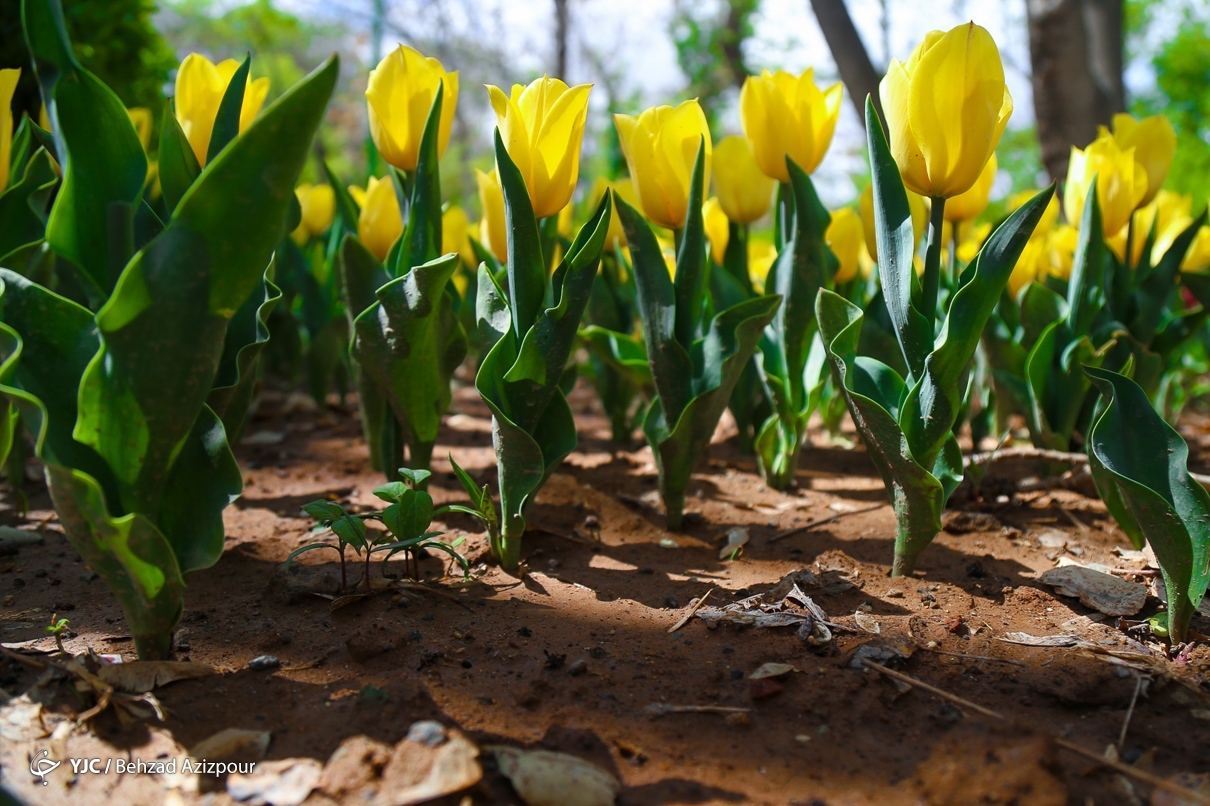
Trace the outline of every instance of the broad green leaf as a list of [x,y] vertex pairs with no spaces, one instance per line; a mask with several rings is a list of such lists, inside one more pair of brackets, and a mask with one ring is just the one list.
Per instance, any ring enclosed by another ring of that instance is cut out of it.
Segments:
[[703,139],[698,146],[690,178],[686,220],[677,250],[675,276],[673,280],[675,306],[674,329],[676,340],[687,348],[703,336],[710,282],[710,266],[706,259],[705,236],[702,208],[704,200],[704,184],[705,143]]
[[407,211],[406,229],[397,243],[394,261],[387,264],[394,277],[400,277],[413,267],[428,263],[436,259],[442,252],[442,218],[438,150],[438,138],[443,100],[443,83],[439,82],[427,117],[420,144],[417,168],[411,177],[412,187],[411,196],[406,206],[400,206]]
[[283,296],[281,290],[269,281],[267,271],[262,287],[252,294],[232,319],[224,336],[223,349],[212,388],[206,399],[207,404],[222,421],[230,442],[237,443],[248,415],[255,389],[258,361],[269,339],[268,318]]
[[1089,448],[1116,487],[1125,511],[1113,513],[1131,519],[1122,526],[1129,533],[1136,530],[1145,536],[1157,556],[1167,589],[1169,631],[1174,642],[1184,642],[1192,614],[1200,604],[1210,581],[1210,494],[1187,473],[1188,447],[1179,434],[1156,414],[1143,390],[1129,378],[1107,370],[1088,367],[1086,371],[1108,401],[1090,432]]
[[47,224],[46,237],[54,250],[83,270],[81,280],[96,299],[103,299],[117,279],[121,266],[111,266],[110,218],[113,205],[126,205],[132,208],[141,195],[147,172],[146,156],[125,107],[116,94],[74,60],[58,0],[24,0],[23,9],[26,37],[39,77],[43,98],[53,126],[63,169],[63,181]]
[[1101,214],[1097,192],[1098,177],[1094,176],[1088,190],[1078,230],[1078,241],[1068,285],[1067,299],[1068,303],[1067,322],[1069,331],[1078,336],[1088,334],[1107,301],[1105,285],[1108,256],[1102,234]]
[[433,500],[427,492],[407,488],[398,498],[397,502],[387,507],[383,514],[383,522],[397,539],[405,541],[417,538],[426,532],[431,521],[433,512]]
[[208,145],[206,163],[213,161],[223,149],[239,135],[240,123],[244,97],[250,73],[251,56],[247,55],[228,83],[220,102],[213,125],[211,137]]
[[524,179],[509,155],[497,128],[495,135],[495,159],[505,203],[505,217],[508,234],[508,259],[507,263],[508,295],[514,333],[519,342],[526,331],[539,316],[543,307],[546,291],[547,275],[540,234]]
[[914,264],[915,238],[907,193],[871,99],[867,98],[865,116],[873,188],[875,229],[878,254],[879,275],[886,307],[907,366],[914,377],[919,377],[923,373],[925,360],[933,345],[933,334],[927,318],[920,314],[912,305],[912,285],[917,281]]
[[45,197],[57,184],[58,179],[51,164],[50,155],[43,149],[39,149],[29,161],[19,180],[13,183],[0,196],[0,259],[17,250],[42,240],[45,235],[47,212],[45,208]]
[[[1127,325],[1131,335],[1145,345],[1150,345],[1161,326],[1178,279],[1180,266],[1199,229],[1206,224],[1207,212],[1203,211],[1201,215],[1184,229],[1174,240],[1149,275],[1138,286],[1133,296],[1135,315]],[[1149,248],[1144,254],[1150,254]]]
[[194,152],[176,118],[174,110],[174,102],[170,99],[165,105],[164,113],[162,117],[158,156],[158,170],[162,194],[166,208],[170,214],[174,211],[182,198],[201,173],[201,168]]

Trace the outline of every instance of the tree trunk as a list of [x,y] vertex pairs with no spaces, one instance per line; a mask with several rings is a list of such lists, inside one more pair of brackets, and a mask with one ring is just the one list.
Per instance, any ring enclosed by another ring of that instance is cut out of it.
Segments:
[[811,6],[838,68],[843,83],[863,125],[865,120],[865,98],[870,95],[881,118],[882,112],[878,90],[881,74],[874,66],[843,0],[811,0]]
[[556,29],[556,62],[555,77],[567,82],[569,27],[569,10],[568,6],[569,0],[554,0]]
[[1043,162],[1051,178],[1059,182],[1065,177],[1072,145],[1082,147],[1095,139],[1098,125],[1110,125],[1113,114],[1124,110],[1122,23],[1122,0],[1027,0],[1027,9],[1034,104]]

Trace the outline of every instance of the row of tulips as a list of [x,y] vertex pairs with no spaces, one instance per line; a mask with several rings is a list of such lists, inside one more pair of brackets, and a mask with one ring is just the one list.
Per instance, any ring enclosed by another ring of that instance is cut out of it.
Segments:
[[[459,93],[458,74],[402,45],[372,71],[367,90],[369,130],[389,169],[360,187],[345,185],[324,165],[327,184],[294,187],[336,75],[331,61],[260,113],[268,88],[242,63],[187,58],[163,123],[153,171],[131,118],[110,91],[72,60],[57,0],[24,0],[23,20],[48,111],[46,127],[24,119],[0,161],[15,179],[0,198],[0,210],[21,210],[0,227],[0,393],[6,398],[0,449],[9,454],[29,430],[68,536],[120,598],[143,656],[164,656],[183,605],[183,574],[214,563],[222,546],[221,511],[241,488],[230,448],[250,405],[259,362],[285,345],[307,343],[314,394],[322,396],[334,368],[350,368],[373,466],[394,480],[396,467],[428,468],[455,372],[471,349],[479,355],[474,385],[492,413],[499,504],[456,467],[502,566],[518,567],[527,513],[546,480],[577,443],[567,395],[580,368],[595,387],[620,439],[640,425],[654,453],[669,528],[680,528],[687,485],[728,407],[771,487],[791,485],[813,414],[835,430],[846,409],[884,481],[898,521],[893,574],[910,574],[965,473],[957,432],[1000,433],[1013,415],[1023,417],[1035,445],[1087,449],[1099,491],[1131,540],[1154,546],[1169,586],[1171,635],[1180,641],[1205,588],[1210,497],[1185,472],[1185,445],[1152,405],[1172,416],[1205,365],[1206,286],[1197,273],[1210,237],[1187,203],[1160,190],[1173,150],[1163,120],[1122,118],[1073,158],[1060,212],[1053,188],[1013,197],[1011,214],[996,226],[978,224],[996,176],[995,149],[1013,111],[996,44],[975,24],[929,34],[906,63],[893,62],[880,88],[886,126],[866,103],[872,183],[855,209],[826,210],[809,178],[829,150],[843,91],[779,71],[749,78],[740,95],[744,135],[714,141],[696,101],[614,117],[631,179],[594,185],[581,217],[573,208],[590,89],[546,77],[513,89],[486,88],[497,119],[493,171],[477,174],[483,218],[474,227],[461,209],[443,205],[439,171]],[[773,234],[763,251],[752,226],[772,211]]]

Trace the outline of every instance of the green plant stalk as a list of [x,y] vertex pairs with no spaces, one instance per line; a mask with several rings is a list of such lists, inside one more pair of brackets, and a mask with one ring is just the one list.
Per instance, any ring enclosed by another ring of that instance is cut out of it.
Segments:
[[649,225],[639,212],[615,195],[614,201],[631,247],[636,283],[636,292],[656,393],[642,426],[654,454],[669,529],[682,528],[686,488],[692,473],[704,457],[710,438],[763,331],[782,302],[780,296],[768,295],[744,301],[707,318],[707,300],[710,283],[702,218],[704,143],[699,145],[690,183],[687,218],[678,251],[675,281],[669,278],[660,248]]
[[[945,197],[932,197],[931,202],[928,239],[925,258],[922,294],[922,311],[931,326],[935,322],[940,284]],[[957,236],[957,225],[954,229],[955,240]]]
[[599,266],[610,215],[610,201],[606,197],[569,246],[559,267],[548,276],[543,245],[525,182],[496,131],[495,156],[505,202],[505,216],[509,233],[506,290],[485,263],[478,270],[477,326],[488,348],[476,375],[475,386],[493,415],[493,446],[496,452],[501,511],[498,540],[492,540],[494,554],[506,572],[518,568],[528,509],[538,491],[577,442],[574,419],[561,385]]

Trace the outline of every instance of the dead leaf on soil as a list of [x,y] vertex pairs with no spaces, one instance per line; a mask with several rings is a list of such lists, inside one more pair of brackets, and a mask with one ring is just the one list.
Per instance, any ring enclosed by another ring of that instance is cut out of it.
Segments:
[[749,675],[749,680],[755,680],[779,677],[789,673],[798,671],[796,667],[787,663],[770,662],[764,664],[758,668]]
[[307,799],[318,783],[323,766],[319,761],[309,758],[291,758],[260,763],[253,772],[248,774],[232,773],[227,778],[227,793],[236,800],[255,806],[299,806]]
[[482,778],[482,769],[478,760],[480,750],[460,732],[434,723],[441,735],[434,737],[431,729],[421,732],[409,731],[409,737],[416,733],[417,739],[405,738],[396,745],[389,761],[383,771],[382,785],[373,806],[411,806],[455,793],[474,785]]
[[733,527],[725,534],[726,544],[719,552],[719,560],[734,559],[739,556],[743,549],[749,541],[750,537],[749,529],[746,527]]
[[1070,647],[1078,645],[1081,641],[1077,636],[1064,634],[1043,636],[1035,636],[1022,632],[1010,632],[998,638],[999,641],[1027,646],[1044,647]]
[[493,755],[502,774],[509,779],[517,793],[528,806],[611,806],[622,789],[616,777],[597,766],[578,757],[556,752],[540,750],[530,751],[512,747],[495,745],[484,747],[485,751]]
[[1058,595],[1078,598],[1082,604],[1111,616],[1129,616],[1138,613],[1144,606],[1147,596],[1147,587],[1089,568],[1076,565],[1067,565],[1045,571],[1040,578],[1042,582],[1053,587]]
[[267,751],[271,738],[270,732],[233,728],[226,728],[202,740],[188,750],[188,755],[197,760],[205,759],[210,761],[227,760],[237,758],[262,759]]
[[880,634],[881,630],[879,622],[873,617],[866,613],[859,611],[854,614],[854,621],[861,629],[867,633],[874,634]]
[[101,665],[97,671],[97,677],[116,690],[129,693],[141,694],[176,681],[215,675],[219,673],[214,667],[198,663],[175,661],[135,661],[135,662]]

